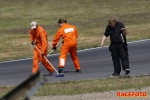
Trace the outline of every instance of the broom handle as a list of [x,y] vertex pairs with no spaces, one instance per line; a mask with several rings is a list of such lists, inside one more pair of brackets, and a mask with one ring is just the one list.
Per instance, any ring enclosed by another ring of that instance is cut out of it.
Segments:
[[[58,72],[48,60],[45,56],[44,57],[46,60],[53,68],[56,72],[58,75],[59,73]],[[42,54],[41,52],[35,44],[35,48]]]
[[[56,48],[61,44],[64,42],[62,40],[56,47]],[[52,50],[47,56],[51,54],[53,51],[56,51],[54,50]]]
[[[56,47],[56,48],[61,44],[64,42],[62,40]],[[47,56],[49,55],[54,51],[56,50],[51,50],[51,51]],[[41,63],[40,61],[39,64]]]

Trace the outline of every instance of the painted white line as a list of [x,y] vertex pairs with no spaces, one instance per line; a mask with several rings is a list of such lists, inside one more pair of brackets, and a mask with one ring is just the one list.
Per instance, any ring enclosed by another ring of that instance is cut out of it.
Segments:
[[130,42],[127,43],[133,43],[146,41],[150,40],[150,39],[144,39],[146,40],[142,40]]
[[19,61],[28,60],[33,59],[31,58],[25,58],[25,59],[13,60],[1,62],[0,63],[4,63],[11,62]]
[[[83,51],[96,49],[101,48],[108,47],[110,46],[105,46],[103,47],[98,47],[86,49],[82,50],[77,50],[79,51]],[[129,43],[133,43],[146,41],[150,40],[150,39],[146,39],[144,40],[135,41],[131,42],[126,42]]]
[[[0,63],[4,63],[11,62],[20,61],[34,59],[32,58],[26,58],[24,59],[14,60],[1,62]],[[107,47],[109,46],[105,46],[103,47],[99,47],[86,49],[82,50],[78,50],[77,52],[83,51],[96,49],[101,48]],[[149,41],[150,39],[144,39],[146,40],[142,40],[130,42],[127,43],[134,43],[146,41]],[[49,56],[59,55],[61,53],[59,53],[50,55]]]

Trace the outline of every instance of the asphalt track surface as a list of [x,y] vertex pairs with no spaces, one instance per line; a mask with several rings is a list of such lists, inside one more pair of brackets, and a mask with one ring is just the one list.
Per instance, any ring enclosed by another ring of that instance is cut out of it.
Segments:
[[[55,72],[52,76],[48,76],[48,72],[42,64],[40,64],[40,69],[48,81],[49,82],[54,82],[72,80],[80,80],[98,78],[102,78],[110,76],[113,72],[113,65],[110,53],[108,50],[108,46],[106,46],[102,48],[101,47],[88,49],[84,50],[79,50],[78,52],[78,56],[80,63],[82,72],[81,73],[77,73],[75,72],[75,68],[73,64],[69,54],[68,55],[66,65],[63,72],[64,73],[64,77],[55,77],[56,73]],[[32,58],[27,58],[29,59],[24,59],[13,61],[0,62],[0,86],[15,85],[15,86],[18,85],[28,78],[31,73],[32,63]],[[130,68],[131,72],[130,75],[137,75],[146,74],[150,74],[150,39],[146,39],[148,40],[135,41],[135,42],[128,43],[129,50],[129,54]],[[59,54],[56,54],[48,56],[48,60],[52,63],[55,68],[57,69],[58,63],[58,58]],[[125,75],[123,74],[125,73],[122,69],[121,74],[121,75]]]

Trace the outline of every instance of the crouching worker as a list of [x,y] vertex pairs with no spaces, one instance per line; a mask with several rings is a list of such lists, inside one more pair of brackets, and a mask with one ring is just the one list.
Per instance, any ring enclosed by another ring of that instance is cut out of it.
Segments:
[[57,32],[55,36],[54,37],[52,45],[53,47],[52,49],[56,50],[56,46],[60,38],[64,39],[63,40],[63,44],[61,48],[59,59],[59,61],[58,72],[60,73],[62,72],[64,67],[65,67],[66,58],[68,53],[70,52],[70,55],[74,64],[76,71],[77,72],[81,72],[80,66],[77,55],[77,41],[78,35],[76,27],[67,23],[67,21],[63,19],[59,19],[58,22],[59,27],[60,27]]
[[[36,48],[34,48],[33,64],[32,70],[32,74],[36,74],[34,73],[38,72],[39,68],[39,61],[41,61],[41,62],[46,68],[49,72],[49,75],[52,75],[54,70],[52,66],[48,63],[44,57],[44,56],[46,57],[48,53],[48,40],[46,31],[34,21],[31,23],[30,37],[30,41],[32,45],[36,45],[38,47]],[[38,48],[40,50],[40,52],[36,49]]]

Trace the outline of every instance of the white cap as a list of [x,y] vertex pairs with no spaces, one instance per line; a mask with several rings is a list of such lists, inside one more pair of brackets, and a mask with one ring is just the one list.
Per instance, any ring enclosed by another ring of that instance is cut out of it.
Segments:
[[31,29],[35,29],[37,24],[34,20],[31,24]]

